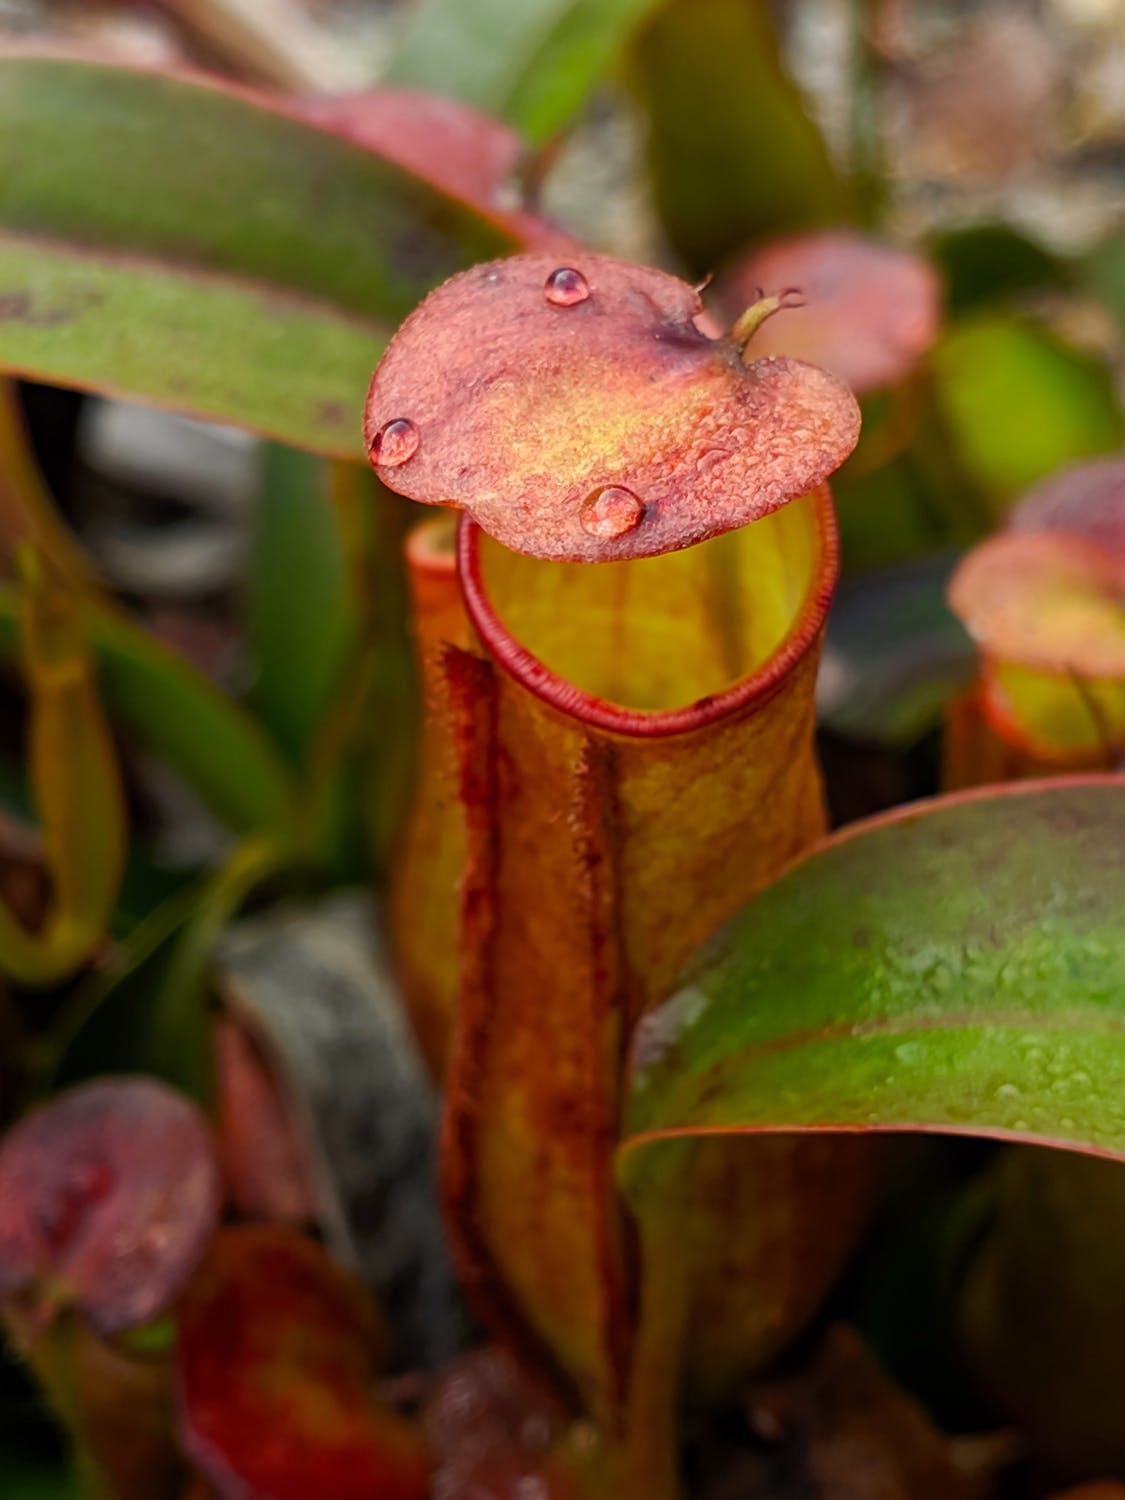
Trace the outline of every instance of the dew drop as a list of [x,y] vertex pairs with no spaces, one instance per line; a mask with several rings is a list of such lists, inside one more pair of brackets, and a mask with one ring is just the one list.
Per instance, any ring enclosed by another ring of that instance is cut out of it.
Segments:
[[387,466],[398,466],[408,461],[417,451],[420,439],[417,427],[410,419],[401,418],[388,421],[377,433],[370,447],[371,458],[375,464]]
[[586,531],[593,536],[603,539],[613,539],[624,535],[636,527],[644,515],[645,506],[638,496],[626,488],[619,486],[610,486],[592,493],[584,503],[581,513],[581,523]]
[[579,271],[570,267],[560,267],[550,273],[545,284],[545,293],[547,301],[555,306],[568,307],[579,304],[590,297],[590,287],[584,275]]

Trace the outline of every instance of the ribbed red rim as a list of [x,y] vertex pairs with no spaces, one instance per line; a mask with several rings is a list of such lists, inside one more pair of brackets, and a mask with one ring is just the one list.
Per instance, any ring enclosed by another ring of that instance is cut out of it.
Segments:
[[482,529],[466,515],[462,515],[458,532],[458,564],[468,615],[492,657],[523,686],[561,713],[613,733],[640,738],[672,736],[701,729],[739,712],[756,710],[768,703],[788,675],[816,644],[833,600],[839,569],[839,537],[830,492],[826,482],[815,490],[820,553],[817,570],[791,628],[779,647],[755,672],[717,694],[708,695],[682,708],[652,711],[628,709],[587,692],[552,671],[513,636],[494,607],[483,580],[480,549]]

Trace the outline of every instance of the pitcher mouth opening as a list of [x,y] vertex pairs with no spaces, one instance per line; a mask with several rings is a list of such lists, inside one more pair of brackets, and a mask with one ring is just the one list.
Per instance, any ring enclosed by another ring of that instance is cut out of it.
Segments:
[[458,565],[468,617],[490,654],[518,682],[561,713],[612,733],[641,738],[683,734],[765,705],[820,638],[834,592],[839,568],[838,534],[829,488],[825,483],[767,517],[688,549],[653,558],[600,564],[551,562],[508,551],[462,514],[458,532]]

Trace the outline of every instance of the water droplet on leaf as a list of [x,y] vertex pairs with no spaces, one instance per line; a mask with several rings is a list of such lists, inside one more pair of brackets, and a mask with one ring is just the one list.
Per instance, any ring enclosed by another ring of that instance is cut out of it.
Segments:
[[587,300],[590,295],[590,287],[584,275],[579,271],[570,267],[560,267],[550,273],[545,284],[545,293],[547,301],[556,306],[569,307]]
[[387,422],[376,435],[371,445],[370,452],[372,460],[375,464],[387,466],[398,466],[408,461],[417,451],[420,440],[418,430],[413,422],[404,417]]
[[585,530],[593,536],[604,539],[612,539],[625,535],[638,525],[644,514],[645,506],[638,496],[626,488],[619,486],[610,486],[594,492],[588,498],[582,507],[581,522]]

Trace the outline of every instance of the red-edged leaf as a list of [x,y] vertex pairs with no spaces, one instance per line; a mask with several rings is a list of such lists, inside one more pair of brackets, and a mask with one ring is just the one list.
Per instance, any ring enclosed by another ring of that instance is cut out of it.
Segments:
[[375,1404],[369,1392],[384,1339],[377,1314],[364,1289],[343,1272],[322,1247],[293,1230],[272,1226],[245,1226],[223,1232],[180,1306],[178,1355],[181,1422],[186,1453],[226,1500],[422,1500],[428,1491],[429,1461],[420,1435],[405,1420]]
[[506,125],[463,102],[414,89],[385,87],[349,95],[312,98],[302,102],[301,111],[314,123],[393,162],[440,191],[477,207],[484,214],[502,212],[526,248],[556,249],[575,248],[575,239],[553,223],[504,202],[505,194],[527,149],[521,137]]
[[384,339],[427,290],[458,268],[524,245],[527,217],[483,207],[405,168],[394,159],[310,123],[299,104],[211,80],[108,65],[87,59],[2,50],[0,71],[0,367],[57,383],[130,396],[271,434],[292,445],[348,458],[358,455],[358,403]]
[[729,1132],[921,1130],[1008,1137],[1125,1158],[1123,1009],[1125,1002],[1125,780],[1107,774],[939,798],[847,829],[828,840],[748,905],[700,957],[683,989],[644,1021],[636,1043],[623,1169],[631,1187],[643,1187],[646,1163],[670,1137]]
[[524,149],[521,138],[506,125],[461,102],[414,89],[382,88],[352,94],[311,98],[301,103],[301,111],[313,122],[382,155],[451,192],[471,200],[489,202],[514,169]]
[[698,293],[672,276],[600,256],[577,253],[568,263],[540,253],[482,265],[453,278],[426,299],[399,330],[374,376],[368,400],[365,431],[373,463],[384,482],[413,499],[464,507],[487,532],[514,550],[557,559],[618,560],[674,551],[767,515],[820,483],[852,451],[859,432],[859,411],[847,387],[824,371],[786,359],[745,360],[733,342],[709,339],[693,322],[702,309]]
[[800,292],[805,305],[787,308],[783,315],[773,319],[755,336],[755,355],[778,354],[809,360],[833,372],[860,394],[899,382],[935,342],[941,314],[941,285],[936,271],[921,257],[849,231],[834,231],[777,241],[738,262],[719,287],[720,300],[732,322],[760,296],[792,288]]
[[219,1207],[218,1175],[207,1125],[191,1103],[156,1081],[132,1078],[99,1080],[70,1091],[27,1115],[0,1144],[0,1298],[30,1298],[46,1307],[64,1300],[78,1305],[98,1331],[112,1333],[143,1324],[159,1314],[177,1296],[198,1265],[215,1230]]

